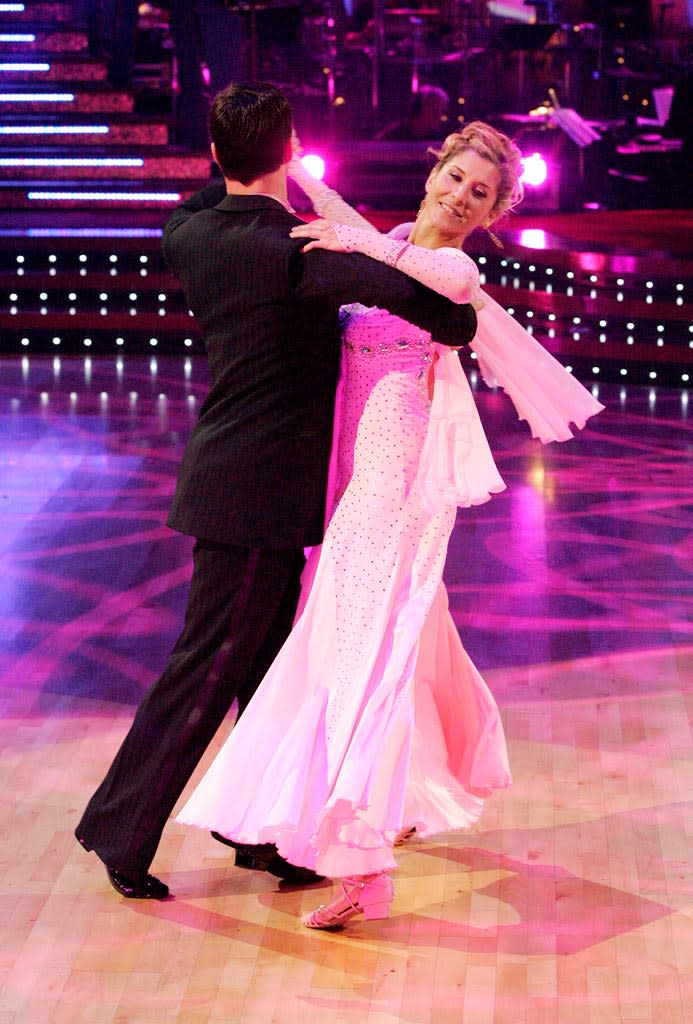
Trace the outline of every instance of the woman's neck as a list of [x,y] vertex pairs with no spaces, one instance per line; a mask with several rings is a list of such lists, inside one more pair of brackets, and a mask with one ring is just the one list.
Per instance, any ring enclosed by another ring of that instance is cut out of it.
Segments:
[[407,240],[411,243],[425,248],[434,249],[445,247],[449,247],[462,249],[466,237],[462,235],[445,237],[434,227],[424,222],[421,218],[414,223]]

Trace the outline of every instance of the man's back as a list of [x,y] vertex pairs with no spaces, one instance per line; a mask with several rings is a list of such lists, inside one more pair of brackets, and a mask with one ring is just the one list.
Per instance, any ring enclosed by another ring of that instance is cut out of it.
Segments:
[[332,432],[333,406],[340,351],[338,307],[352,301],[383,306],[431,331],[438,341],[461,344],[473,337],[476,319],[470,307],[456,306],[391,268],[361,255],[317,251],[301,255],[302,240],[289,238],[290,227],[301,222],[276,199],[262,194],[226,195],[222,184],[212,184],[177,209],[166,226],[164,247],[168,263],[182,282],[190,307],[202,329],[213,380],[183,460],[169,524],[180,531],[215,541],[244,546],[310,546],[320,542],[324,516],[324,495]]

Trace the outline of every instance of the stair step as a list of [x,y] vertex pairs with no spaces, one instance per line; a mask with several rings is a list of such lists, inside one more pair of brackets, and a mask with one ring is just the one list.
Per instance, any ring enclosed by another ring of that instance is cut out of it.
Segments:
[[[88,42],[86,32],[82,30],[39,28],[34,31],[30,25],[25,25],[18,27],[0,26],[0,59],[9,54],[22,54],[27,55],[37,52],[48,54],[83,53],[88,53]],[[32,35],[32,39],[24,38]],[[13,35],[18,38],[12,40]]]
[[44,179],[29,182],[18,180],[0,181],[0,208],[5,210],[30,209],[50,210],[55,209],[135,209],[144,207],[150,209],[172,209],[183,199],[207,183],[210,178],[206,177],[200,180],[189,180],[185,181],[165,179],[157,180],[155,185],[145,180],[101,180],[97,184],[76,180],[58,182]]
[[97,82],[88,90],[83,88],[68,89],[63,86],[56,89],[48,89],[44,86],[31,88],[24,85],[13,87],[9,84],[0,85],[0,120],[7,114],[58,113],[69,119],[76,113],[132,113],[134,106],[134,97],[129,93],[106,88]]
[[37,181],[66,182],[92,180],[97,183],[104,179],[133,179],[141,182],[153,179],[203,179],[209,176],[211,160],[209,155],[203,154],[177,153],[169,149],[156,153],[138,153],[131,148],[114,152],[81,150],[77,153],[64,154],[53,149],[39,155],[34,151],[20,151],[16,149],[3,149],[0,155],[0,182],[20,178],[27,181]]
[[60,3],[40,2],[34,3],[26,2],[20,5],[11,6],[21,6],[23,10],[2,10],[0,4],[0,26],[4,26],[4,30],[9,30],[9,26],[19,25],[23,28],[31,24],[40,23],[52,24],[71,23],[74,17],[73,5],[69,3]]
[[89,59],[80,59],[57,57],[50,55],[33,55],[16,55],[0,57],[0,82],[3,87],[20,83],[24,84],[39,85],[47,82],[68,84],[81,82],[106,81],[109,74],[104,63]]
[[103,147],[120,146],[166,146],[169,140],[169,126],[165,121],[127,118],[119,120],[98,116],[101,112],[95,111],[91,118],[73,117],[60,118],[53,115],[43,118],[33,116],[29,118],[5,117],[0,113],[0,137],[4,147],[19,149],[30,146],[34,150],[42,150],[35,155],[46,155],[43,151],[46,147],[53,148],[59,145],[61,149],[69,150],[66,156],[76,156],[75,149],[91,146]]

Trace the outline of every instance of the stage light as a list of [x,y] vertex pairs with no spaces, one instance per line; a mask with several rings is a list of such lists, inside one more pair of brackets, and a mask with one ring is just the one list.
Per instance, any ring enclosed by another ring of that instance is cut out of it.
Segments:
[[25,4],[21,3],[0,3],[0,13],[20,13],[24,12],[25,8]]
[[300,158],[301,162],[305,169],[310,175],[318,180],[323,180],[325,172],[325,162],[323,158],[317,154],[305,154]]
[[46,72],[50,70],[51,64],[43,62],[2,62],[0,65],[0,71],[9,72],[15,71]]
[[136,237],[160,238],[163,230],[159,228],[114,228],[104,227],[102,228],[29,228],[23,233],[28,237]]
[[0,126],[0,134],[5,135],[65,135],[108,134],[110,130],[108,125],[89,125],[85,126],[75,125],[41,125],[31,126],[21,125],[19,126]]
[[0,42],[6,43],[27,42],[36,42],[36,36],[32,33],[0,33]]
[[27,193],[27,198],[31,200],[84,201],[94,201],[105,200],[109,201],[142,202],[158,201],[165,202],[180,202],[181,194],[177,192],[116,192],[42,191],[31,191]]
[[548,166],[544,157],[540,153],[536,152],[528,156],[522,158],[523,171],[520,180],[524,185],[534,188],[542,187],[546,182],[548,177]]
[[0,102],[65,102],[73,102],[75,98],[75,93],[0,93]]
[[145,164],[143,158],[54,158],[32,157],[24,157],[20,158],[0,158],[0,166],[7,167],[62,167],[66,168],[79,167],[141,167]]

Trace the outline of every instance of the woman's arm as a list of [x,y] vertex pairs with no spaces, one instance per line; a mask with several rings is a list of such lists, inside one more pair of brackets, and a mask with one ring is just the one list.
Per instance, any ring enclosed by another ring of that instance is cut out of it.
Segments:
[[298,185],[311,201],[315,212],[321,217],[331,222],[339,222],[377,234],[377,229],[346,202],[341,195],[321,181],[315,178],[305,169],[298,156],[298,144],[297,139],[294,144],[294,156],[288,167],[288,172],[293,181]]
[[359,252],[397,269],[456,303],[473,303],[480,306],[484,304],[479,288],[479,271],[474,261],[460,250],[450,248],[430,249],[346,224],[319,220],[292,228],[291,237],[310,239],[303,249],[305,253],[316,247],[339,252]]

